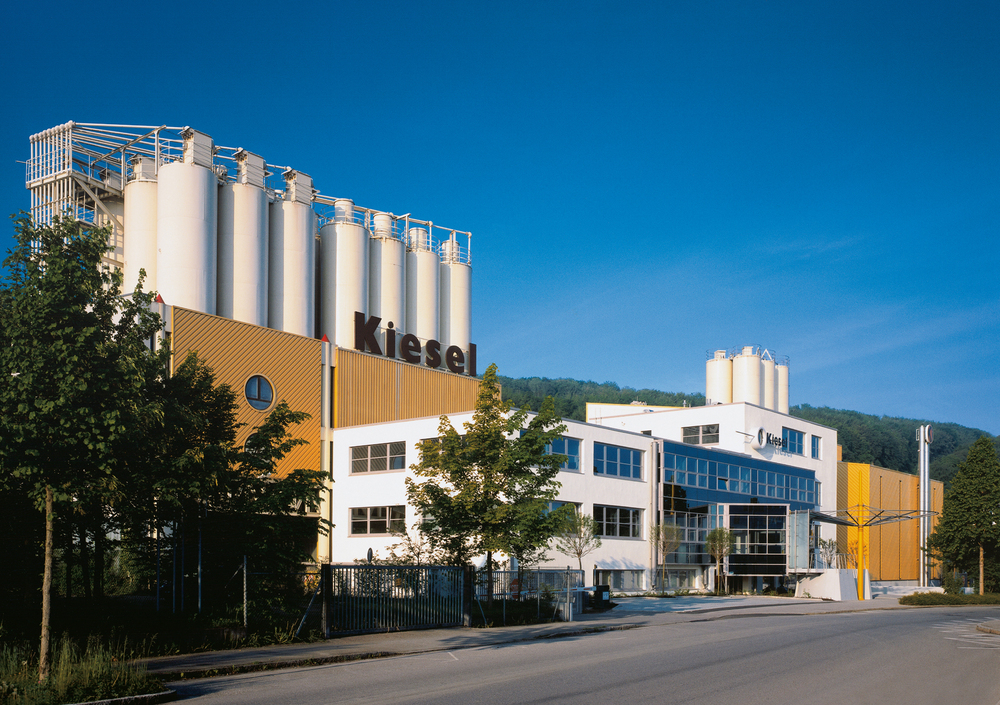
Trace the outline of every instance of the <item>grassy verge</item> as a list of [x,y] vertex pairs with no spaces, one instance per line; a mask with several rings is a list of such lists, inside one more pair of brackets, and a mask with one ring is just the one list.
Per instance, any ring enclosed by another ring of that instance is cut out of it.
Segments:
[[920,606],[937,605],[993,605],[1000,604],[1000,594],[971,595],[961,594],[929,593],[916,593],[899,598],[899,604]]
[[35,647],[8,644],[0,647],[0,703],[14,705],[58,705],[161,692],[163,688],[159,680],[147,674],[144,667],[129,662],[130,655],[116,653],[103,645],[95,637],[89,640],[86,647],[81,649],[70,638],[64,637],[57,642],[53,652],[51,675],[45,683],[38,683],[38,653]]

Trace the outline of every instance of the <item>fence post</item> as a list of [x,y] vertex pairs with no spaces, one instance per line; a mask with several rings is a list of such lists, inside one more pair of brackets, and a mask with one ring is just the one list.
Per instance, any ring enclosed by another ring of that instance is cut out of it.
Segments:
[[329,638],[330,632],[330,616],[332,597],[332,566],[328,563],[324,563],[321,567],[321,590],[322,594],[321,617],[321,630],[324,638]]
[[243,625],[245,630],[248,629],[248,619],[247,608],[248,604],[247,593],[247,555],[245,554],[243,558]]
[[474,597],[474,588],[475,570],[473,566],[466,564],[463,568],[463,596],[462,601],[463,619],[463,626],[470,627],[471,623],[472,605]]

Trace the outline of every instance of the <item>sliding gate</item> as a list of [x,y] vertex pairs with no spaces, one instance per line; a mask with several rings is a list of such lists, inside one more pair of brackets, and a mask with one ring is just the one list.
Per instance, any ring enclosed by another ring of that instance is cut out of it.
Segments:
[[463,568],[447,566],[377,566],[352,564],[323,566],[330,589],[324,590],[327,633],[391,631],[464,625],[467,613],[466,586],[472,588]]

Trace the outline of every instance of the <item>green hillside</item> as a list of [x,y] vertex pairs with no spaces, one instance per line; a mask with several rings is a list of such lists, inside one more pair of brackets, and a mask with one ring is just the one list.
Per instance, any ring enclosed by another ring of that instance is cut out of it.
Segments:
[[[921,424],[932,423],[934,430],[934,441],[931,446],[931,477],[948,483],[957,470],[957,464],[964,460],[969,447],[981,435],[991,436],[986,432],[952,423],[929,422],[922,420],[870,415],[855,411],[833,409],[802,404],[791,408],[790,415],[837,429],[844,461],[869,463],[913,474],[917,472],[917,453],[916,430]],[[704,395],[622,387],[612,382],[599,383],[569,379],[519,378],[500,377],[504,397],[516,407],[538,409],[545,396],[554,397],[557,413],[563,418],[585,421],[587,402],[628,404],[634,400],[661,406],[702,406],[705,402]],[[1000,453],[1000,436],[992,438]]]

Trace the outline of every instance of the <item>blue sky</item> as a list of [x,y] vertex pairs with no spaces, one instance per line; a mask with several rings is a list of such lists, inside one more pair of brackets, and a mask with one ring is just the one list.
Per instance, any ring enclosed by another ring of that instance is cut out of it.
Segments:
[[215,2],[188,9],[166,4],[37,2],[5,4],[2,89],[8,100],[0,149],[0,205],[7,214],[28,206],[23,164],[30,134],[67,121],[194,126],[225,146],[242,147],[310,174],[323,194],[473,232],[473,334],[481,365],[495,360],[503,375],[585,378],[670,391],[703,392],[705,351],[759,343],[791,358],[790,402],[960,423],[1000,434],[1000,2],[762,2],[303,3]]

